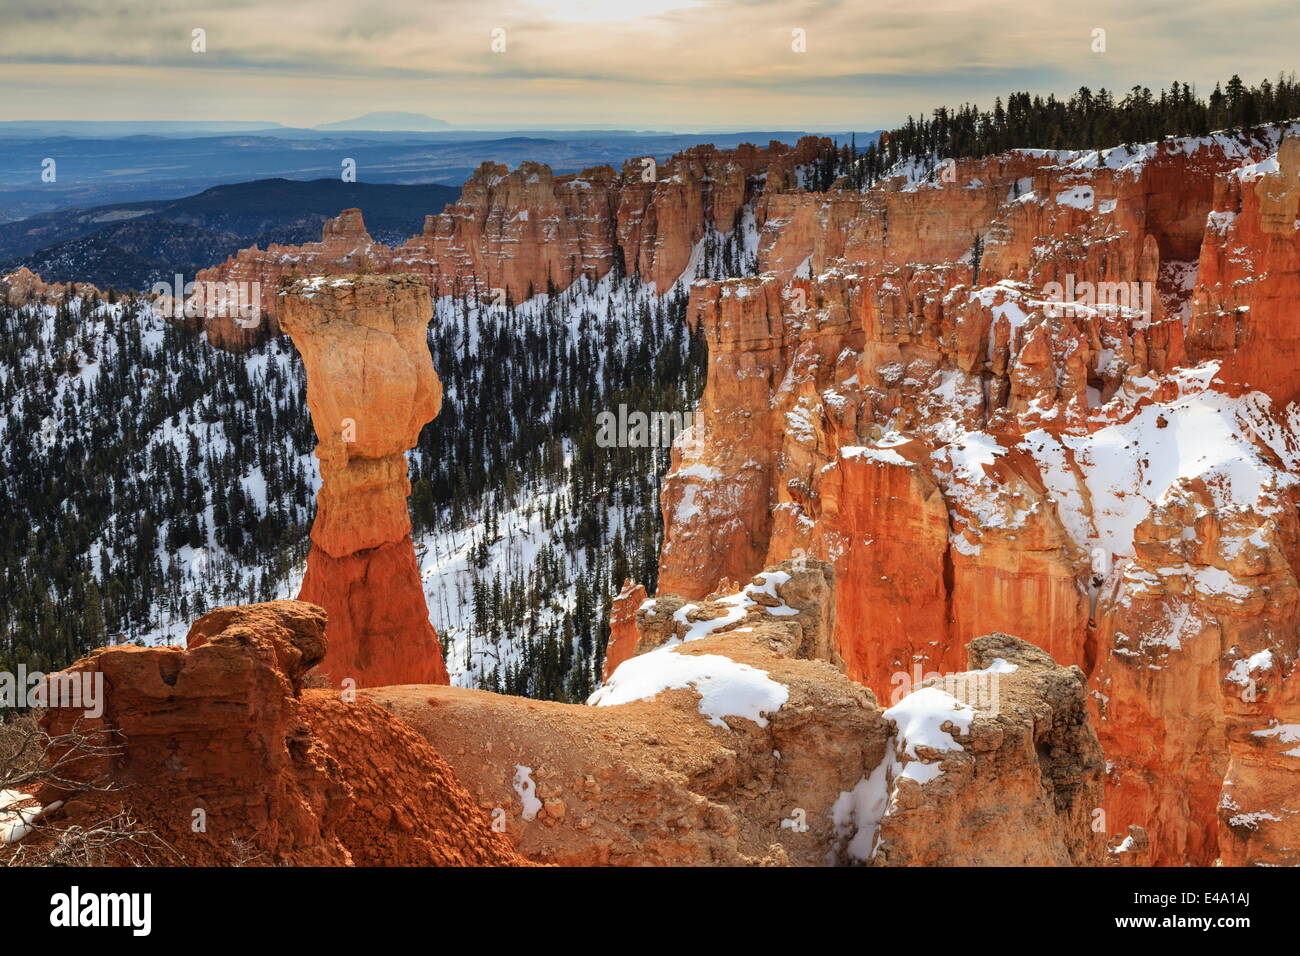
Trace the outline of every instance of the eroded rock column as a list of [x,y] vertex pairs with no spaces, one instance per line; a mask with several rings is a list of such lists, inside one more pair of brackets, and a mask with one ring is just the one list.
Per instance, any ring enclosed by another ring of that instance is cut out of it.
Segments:
[[360,687],[410,683],[449,683],[436,634],[429,620],[413,546],[407,500],[410,488],[404,451],[416,445],[420,429],[440,411],[442,390],[428,351],[425,331],[432,309],[427,285],[412,275],[319,277],[295,282],[281,294],[281,324],[302,355],[308,379],[307,400],[319,441],[316,451],[323,480],[300,599],[325,607],[328,615],[329,650],[320,668],[335,684],[351,677]]

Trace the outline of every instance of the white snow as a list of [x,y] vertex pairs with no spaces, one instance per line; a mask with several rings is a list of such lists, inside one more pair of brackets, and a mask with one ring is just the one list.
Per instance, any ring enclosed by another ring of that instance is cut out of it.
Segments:
[[[1253,736],[1268,738],[1276,738],[1278,742],[1283,744],[1300,743],[1300,724],[1279,724],[1275,723],[1264,729],[1252,731]],[[1300,757],[1300,746],[1282,752],[1285,756]]]
[[1094,192],[1091,186],[1075,186],[1057,194],[1056,200],[1058,204],[1083,210],[1092,210],[1094,203]]
[[[1202,478],[1218,503],[1248,507],[1258,502],[1266,487],[1277,478],[1279,472],[1262,460],[1237,419],[1240,401],[1207,389],[1187,395],[1167,404],[1145,406],[1126,422],[1111,425],[1085,436],[1064,436],[1062,442],[1071,448],[1090,492],[1097,534],[1103,546],[1113,554],[1133,557],[1133,531],[1180,479]],[[1066,483],[1048,455],[1046,462],[1055,482],[1064,489]]]
[[[943,774],[939,762],[927,763],[918,756],[917,748],[923,746],[940,751],[962,751],[962,747],[944,727],[948,723],[959,733],[968,733],[975,710],[937,687],[921,687],[884,712],[884,716],[894,721],[898,731],[887,742],[884,759],[849,791],[842,791],[831,807],[830,816],[843,854],[858,862],[870,861],[878,848],[877,835],[881,822],[893,804],[899,780],[908,779],[923,787]],[[996,673],[1010,673],[1018,666],[997,658],[985,671]],[[836,853],[832,851],[829,862],[835,862]]]
[[521,815],[524,820],[531,821],[535,819],[538,813],[542,808],[542,802],[536,795],[536,785],[532,777],[532,768],[524,765],[516,765],[512,785],[520,799],[522,807]]
[[739,717],[753,721],[761,727],[768,726],[764,714],[778,711],[789,698],[788,687],[769,678],[766,672],[715,654],[690,655],[676,652],[679,645],[665,645],[621,663],[606,683],[586,701],[590,706],[611,706],[652,698],[665,690],[692,687],[700,696],[698,710],[713,725],[730,729],[724,718]]
[[961,733],[966,733],[974,716],[974,709],[937,687],[923,687],[904,697],[899,703],[884,711],[884,716],[895,721],[899,728],[898,752],[919,760],[916,747],[923,746],[946,751],[962,749],[950,733],[942,728],[945,723],[951,723]]
[[1272,650],[1266,649],[1250,656],[1235,661],[1224,679],[1246,687],[1250,681],[1250,674],[1256,671],[1262,671],[1271,670],[1274,664]]
[[840,449],[840,456],[845,459],[862,458],[885,464],[901,465],[905,466],[911,464],[908,460],[892,449],[867,446],[845,446]]

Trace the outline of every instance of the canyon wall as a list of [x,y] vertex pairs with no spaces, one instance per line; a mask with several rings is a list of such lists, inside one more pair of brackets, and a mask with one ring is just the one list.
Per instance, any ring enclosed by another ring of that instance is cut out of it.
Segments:
[[402,683],[448,683],[448,674],[429,617],[411,535],[406,450],[416,445],[420,431],[441,409],[442,388],[431,361],[425,335],[431,304],[427,287],[417,276],[390,275],[300,279],[281,294],[281,322],[302,356],[307,376],[307,401],[318,440],[316,451],[322,477],[306,570],[299,598],[324,607],[329,616],[330,650],[319,669],[335,684],[350,679],[355,687]]
[[904,174],[863,192],[770,196],[756,278],[694,283],[689,315],[710,347],[703,422],[676,448],[664,488],[660,589],[695,598],[792,555],[824,558],[837,568],[836,644],[850,676],[882,693],[964,667],[963,646],[977,634],[1000,630],[1018,634],[1088,675],[1109,770],[1106,821],[1110,833],[1144,827],[1156,864],[1288,860],[1300,786],[1291,700],[1300,623],[1296,574],[1297,367],[1289,360],[1296,271],[1295,141],[1274,128],[1090,153],[1028,152],[941,166],[935,176]]
[[[463,186],[460,199],[440,213],[427,215],[422,232],[394,248],[374,241],[366,231],[360,209],[350,209],[325,224],[321,243],[244,249],[221,264],[198,272],[193,311],[213,342],[227,348],[245,347],[279,326],[278,291],[283,281],[319,275],[398,272],[421,276],[432,295],[473,294],[522,301],[533,294],[566,287],[580,275],[598,279],[616,266],[665,290],[685,271],[695,246],[710,228],[725,233],[739,225],[743,207],[768,192],[795,188],[798,167],[809,162],[826,140],[806,136],[793,147],[774,141],[764,148],[746,144],[729,151],[706,145],[693,147],[657,164],[647,158],[628,160],[619,171],[604,165],[572,174],[555,175],[545,164],[524,163],[514,170],[492,162],[483,163]],[[222,315],[205,316],[204,297],[232,282],[258,286],[262,314],[249,321]]]
[[1284,140],[1277,154],[1218,178],[1214,206],[1200,251],[1199,276],[1188,334],[1189,350],[1195,359],[1222,359],[1224,378],[1268,393],[1280,406],[1300,398],[1300,325],[1295,320],[1296,301],[1300,301],[1300,215],[1300,135]]

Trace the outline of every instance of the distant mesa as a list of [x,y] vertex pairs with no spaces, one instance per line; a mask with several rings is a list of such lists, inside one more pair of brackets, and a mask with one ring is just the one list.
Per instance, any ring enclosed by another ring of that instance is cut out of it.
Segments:
[[319,130],[369,130],[392,131],[432,131],[452,128],[450,123],[423,114],[395,111],[377,111],[343,121],[318,125],[312,128]]

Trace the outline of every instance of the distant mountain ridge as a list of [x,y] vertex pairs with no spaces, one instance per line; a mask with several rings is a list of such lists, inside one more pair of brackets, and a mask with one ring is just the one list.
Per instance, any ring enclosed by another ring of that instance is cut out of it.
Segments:
[[24,265],[51,281],[89,281],[102,288],[143,289],[178,272],[187,276],[248,246],[275,243],[300,243],[318,239],[324,221],[344,208],[361,208],[375,238],[397,243],[420,230],[425,214],[436,213],[458,198],[459,189],[436,184],[410,185],[342,182],[334,178],[306,181],[268,179],[215,187],[182,199],[127,203],[59,210],[0,226],[0,272]]
[[247,132],[263,132],[286,129],[281,123],[266,121],[170,121],[148,120],[0,120],[0,137],[15,136],[117,137],[134,136],[190,136]]
[[431,131],[447,129],[452,125],[443,120],[434,118],[425,114],[397,111],[375,111],[351,119],[330,123],[318,124],[312,128],[319,130],[360,130]]

